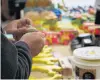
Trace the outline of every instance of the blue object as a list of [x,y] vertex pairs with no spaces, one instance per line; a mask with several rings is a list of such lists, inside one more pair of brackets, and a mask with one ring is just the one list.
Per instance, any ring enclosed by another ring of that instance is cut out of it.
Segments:
[[52,11],[55,13],[58,18],[59,18],[62,13],[61,12],[59,9],[53,9]]

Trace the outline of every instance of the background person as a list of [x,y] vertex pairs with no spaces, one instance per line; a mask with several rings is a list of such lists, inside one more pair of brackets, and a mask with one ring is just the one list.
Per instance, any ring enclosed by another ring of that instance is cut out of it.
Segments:
[[100,25],[100,0],[96,0],[95,5],[96,11],[95,20],[95,24]]

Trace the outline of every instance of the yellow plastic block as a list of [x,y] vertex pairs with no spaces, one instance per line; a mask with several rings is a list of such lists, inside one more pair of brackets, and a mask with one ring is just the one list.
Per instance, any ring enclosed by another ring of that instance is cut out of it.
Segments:
[[48,64],[52,65],[56,63],[54,62],[58,62],[58,59],[53,57],[48,57],[50,58],[34,58],[32,59],[33,63],[41,63]]
[[55,74],[54,76],[50,78],[46,78],[38,79],[31,76],[30,75],[29,80],[50,80],[59,79],[63,79],[63,76],[60,74]]
[[42,51],[45,51],[52,52],[52,48],[50,47],[45,46]]
[[34,58],[41,57],[52,57],[54,55],[51,54],[52,50],[53,49],[47,46],[44,46],[43,50]]
[[31,77],[30,75],[28,80],[36,80],[36,78],[32,76]]
[[40,54],[34,57],[35,58],[39,58],[48,57],[52,57],[53,55],[51,53],[47,54],[43,53],[45,54]]
[[54,65],[50,66],[52,65],[48,66],[47,65],[45,66],[32,66],[32,71],[38,71],[47,73],[49,76],[54,76],[54,75],[58,73],[56,72],[61,72],[62,70],[62,68],[58,66]]
[[57,74],[53,76],[50,80],[57,79],[62,79],[64,77],[60,74]]

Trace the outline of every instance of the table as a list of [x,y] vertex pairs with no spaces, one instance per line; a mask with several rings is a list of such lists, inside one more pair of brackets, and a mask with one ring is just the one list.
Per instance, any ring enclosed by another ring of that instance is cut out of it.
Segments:
[[[58,57],[62,58],[66,56],[71,56],[72,54],[72,52],[70,48],[70,45],[66,46],[67,45],[54,45],[49,47],[52,47],[53,51],[57,53],[55,54],[59,54],[58,55],[57,57],[60,58]],[[31,76],[33,76],[39,79],[44,78],[50,78],[47,74],[35,71],[33,72],[31,72]],[[63,77],[67,78],[65,76]],[[36,65],[35,63],[34,65]],[[41,64],[40,63],[40,65],[41,65]],[[66,79],[66,80],[67,80],[68,79]]]

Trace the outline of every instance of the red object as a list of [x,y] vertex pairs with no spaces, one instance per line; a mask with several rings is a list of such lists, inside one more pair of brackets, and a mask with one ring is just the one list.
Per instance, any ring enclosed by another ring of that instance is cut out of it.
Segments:
[[98,29],[95,29],[94,34],[99,35],[100,35],[100,29],[96,28]]
[[70,32],[69,37],[71,40],[75,38],[75,36],[72,32],[71,34]]
[[95,31],[92,29],[88,31],[90,32],[88,33],[93,33]]
[[64,31],[60,31],[60,36],[63,35]]
[[88,26],[84,26],[84,29],[87,30],[88,30]]
[[88,26],[84,26],[83,29],[84,31],[88,32]]
[[54,44],[58,44],[58,40],[57,36],[53,36],[52,39],[52,43]]
[[71,41],[75,36],[75,31],[71,29],[69,30],[63,30],[59,32],[43,32],[46,36],[46,40],[45,44],[47,45],[60,44],[60,40],[61,42],[61,44],[66,45],[68,45],[69,41]]
[[63,45],[68,45],[69,43],[69,41],[65,41],[64,40]]

